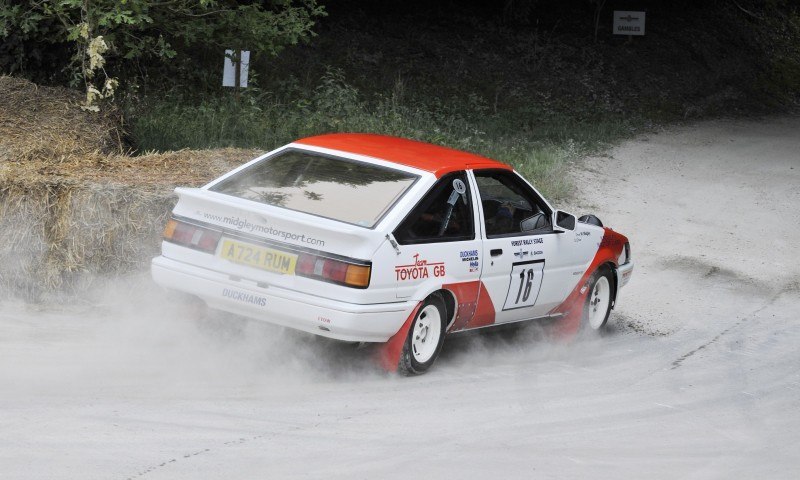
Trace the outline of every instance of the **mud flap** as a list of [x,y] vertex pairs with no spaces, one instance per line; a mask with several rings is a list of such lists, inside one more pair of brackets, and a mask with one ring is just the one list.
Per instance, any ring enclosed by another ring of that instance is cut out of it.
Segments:
[[561,313],[564,315],[559,320],[552,324],[551,331],[553,338],[563,341],[571,341],[576,337],[581,327],[584,307],[589,291],[587,284],[590,278],[584,278],[573,291],[569,296],[559,307],[555,313]]
[[379,366],[388,372],[396,372],[398,367],[404,344],[408,335],[409,330],[423,302],[419,302],[397,333],[386,342],[380,345],[376,350],[374,359]]

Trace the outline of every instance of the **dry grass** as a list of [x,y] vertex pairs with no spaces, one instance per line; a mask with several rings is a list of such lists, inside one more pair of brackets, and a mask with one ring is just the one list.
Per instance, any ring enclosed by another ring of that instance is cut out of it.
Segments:
[[146,268],[149,259],[158,252],[161,231],[174,201],[172,191],[176,185],[199,186],[255,156],[255,150],[225,149],[196,151],[186,150],[132,157],[125,153],[121,118],[112,108],[99,115],[80,110],[80,96],[65,89],[40,87],[26,81],[9,77],[0,77],[0,245],[0,292],[35,300],[73,294],[88,290],[104,278]]
[[[171,190],[175,185],[192,186],[199,186],[241,164],[257,155],[259,151],[229,148],[210,150],[183,150],[175,152],[156,153],[133,157],[125,155],[75,154],[64,157],[61,161],[52,161],[0,162],[0,180],[27,183],[57,183],[75,185],[80,184],[127,185],[152,190]],[[0,149],[5,144],[5,140],[0,139]]]
[[62,161],[68,157],[78,155],[120,153],[124,151],[121,117],[115,108],[107,108],[101,115],[83,111],[79,105],[83,98],[79,93],[61,88],[42,87],[25,80],[7,76],[0,76],[0,137],[4,146],[0,153],[0,159],[20,162],[31,161]]
[[2,182],[0,190],[0,241],[5,246],[0,253],[0,283],[7,292],[32,299],[84,291],[106,276],[132,271],[142,267],[157,250],[160,231],[172,204],[171,196],[132,187],[88,185],[79,186],[55,183],[22,184]]
[[80,107],[81,94],[62,88],[40,87],[26,80],[0,75],[0,180],[14,179],[19,183],[35,183],[40,182],[74,184],[96,183],[107,184],[134,185],[156,189],[181,185],[200,185],[254,156],[257,151],[240,149],[186,150],[130,157],[123,142],[124,134],[122,118],[113,106],[106,106],[101,114],[83,111]]

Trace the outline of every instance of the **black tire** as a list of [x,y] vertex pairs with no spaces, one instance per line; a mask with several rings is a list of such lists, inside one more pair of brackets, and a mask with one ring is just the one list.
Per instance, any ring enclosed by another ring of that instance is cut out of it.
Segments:
[[581,325],[581,329],[585,331],[593,331],[602,332],[608,321],[613,304],[615,284],[612,271],[607,266],[603,266],[593,273],[589,282],[589,289],[584,306]]
[[[434,294],[427,298],[418,311],[410,328],[402,350],[398,366],[398,373],[407,376],[423,374],[434,364],[441,350],[446,332],[447,321],[445,304],[441,296]],[[438,320],[433,317],[438,313]],[[438,322],[438,331],[435,327]],[[432,335],[429,339],[426,335]],[[424,328],[423,324],[428,326]]]

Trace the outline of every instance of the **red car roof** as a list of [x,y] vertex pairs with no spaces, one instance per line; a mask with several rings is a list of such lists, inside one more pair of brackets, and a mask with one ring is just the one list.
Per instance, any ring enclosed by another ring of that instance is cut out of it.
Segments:
[[404,165],[434,173],[438,178],[450,172],[467,169],[483,169],[487,168],[513,170],[509,165],[484,157],[470,153],[418,141],[383,135],[368,134],[338,133],[309,137],[295,141],[294,143],[331,149],[349,153],[373,157],[379,159]]

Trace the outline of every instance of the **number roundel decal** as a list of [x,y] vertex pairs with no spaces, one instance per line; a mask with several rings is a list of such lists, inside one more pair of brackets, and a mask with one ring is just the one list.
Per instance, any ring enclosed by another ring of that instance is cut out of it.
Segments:
[[535,305],[538,296],[542,281],[544,261],[534,261],[532,262],[526,262],[514,263],[511,273],[509,287],[503,310],[508,310],[517,308],[528,307]]
[[460,179],[456,179],[454,180],[453,181],[453,187],[456,192],[460,195],[461,195],[465,194],[466,190],[466,186],[464,182]]

